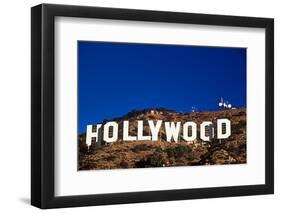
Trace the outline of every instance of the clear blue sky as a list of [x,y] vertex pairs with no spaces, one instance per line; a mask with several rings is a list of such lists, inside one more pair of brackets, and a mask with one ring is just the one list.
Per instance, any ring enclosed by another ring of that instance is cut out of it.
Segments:
[[134,109],[141,109],[159,107],[164,107],[178,111],[187,112],[191,111],[192,106],[197,107],[199,111],[204,111],[217,110],[220,97],[224,97],[235,107],[246,107],[246,48],[240,48],[208,47],[175,45],[122,43],[106,42],[78,41],[78,123],[79,133],[85,132],[87,124],[93,124],[101,122],[105,119],[109,119],[121,116],[129,112]]

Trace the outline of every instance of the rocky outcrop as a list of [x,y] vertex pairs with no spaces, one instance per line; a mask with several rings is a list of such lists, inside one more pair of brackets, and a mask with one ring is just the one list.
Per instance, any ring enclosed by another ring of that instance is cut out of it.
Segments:
[[[159,141],[137,141],[127,142],[120,140],[117,142],[103,145],[98,147],[94,144],[88,149],[85,142],[85,134],[80,135],[78,139],[79,147],[79,170],[98,169],[133,168],[160,167],[183,166],[210,165],[233,164],[239,164],[246,163],[246,109],[235,109],[206,112],[179,113],[172,110],[162,108],[157,109],[135,110],[122,117],[111,119],[119,123],[124,120],[128,120],[132,121],[130,125],[129,131],[132,135],[136,134],[137,124],[133,121],[140,120],[150,120],[179,121],[184,122],[189,121],[193,121],[198,124],[204,121],[210,121],[214,122],[220,118],[227,118],[231,120],[231,136],[227,139],[222,140],[214,139],[210,142],[205,142],[197,139],[190,144],[180,139],[177,143],[165,141],[164,131],[160,131]],[[144,128],[144,134],[149,134],[149,129],[147,124]]]

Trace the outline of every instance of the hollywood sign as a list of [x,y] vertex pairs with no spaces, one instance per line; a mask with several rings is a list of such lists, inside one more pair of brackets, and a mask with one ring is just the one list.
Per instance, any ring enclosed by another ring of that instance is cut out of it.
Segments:
[[[154,121],[152,120],[148,120],[149,132],[151,133],[148,135],[143,135],[143,121],[138,119],[137,124],[137,135],[129,135],[129,121],[124,120],[122,124],[123,130],[122,137],[123,141],[141,141],[145,140],[158,141],[159,133],[161,128],[164,124],[165,133],[166,137],[166,141],[171,142],[173,141],[178,142],[179,137],[181,132],[182,137],[185,141],[189,142],[193,141],[197,139],[197,124],[194,122],[186,122],[182,124],[179,122],[164,122],[161,120]],[[86,139],[86,143],[88,147],[92,144],[92,141],[99,142],[99,136],[102,132],[102,137],[105,142],[109,143],[116,142],[119,136],[118,133],[119,126],[117,122],[111,121],[104,124],[97,124],[95,130],[93,130],[93,125],[87,125]],[[230,120],[226,119],[217,119],[216,138],[219,139],[224,139],[228,138],[231,134],[231,124]],[[203,141],[211,141],[215,136],[215,128],[214,124],[210,121],[205,121],[200,124],[200,139]]]

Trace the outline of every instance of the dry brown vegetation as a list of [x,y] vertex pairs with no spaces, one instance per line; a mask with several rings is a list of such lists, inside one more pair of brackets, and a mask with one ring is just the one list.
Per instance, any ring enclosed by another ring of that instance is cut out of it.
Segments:
[[[126,142],[119,139],[117,143],[105,144],[99,147],[92,145],[88,151],[85,141],[85,134],[80,135],[78,139],[79,147],[79,170],[100,169],[131,168],[161,167],[182,166],[208,165],[223,164],[237,164],[246,163],[246,109],[239,109],[225,110],[210,112],[180,113],[169,110],[161,109],[151,111],[151,110],[132,111],[121,118],[111,119],[120,123],[124,120],[131,120],[129,131],[131,135],[136,134],[137,124],[132,121],[139,120],[148,120],[179,121],[184,122],[189,121],[193,121],[199,124],[204,121],[211,121],[215,123],[218,118],[229,118],[231,121],[231,136],[227,139],[220,141],[214,138],[211,143],[206,143],[198,139],[192,143],[188,143],[181,139],[178,143],[165,141],[163,136],[161,141],[138,141]],[[149,133],[147,124],[144,128],[144,134]],[[164,130],[161,130],[161,135],[164,134]]]

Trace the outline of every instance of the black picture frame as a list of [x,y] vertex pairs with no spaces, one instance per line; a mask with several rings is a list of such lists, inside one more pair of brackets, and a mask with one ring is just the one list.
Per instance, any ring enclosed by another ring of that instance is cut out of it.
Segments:
[[[107,8],[97,7],[74,6],[46,4],[42,4],[31,8],[31,204],[37,207],[45,209],[52,208],[114,204],[148,202],[175,200],[237,196],[268,194],[274,193],[274,20],[270,18],[244,17],[201,14],[155,11]],[[54,21],[57,16],[70,17],[96,18],[107,19],[124,20],[156,22],[227,26],[247,27],[256,28],[264,28],[266,33],[265,64],[266,113],[265,148],[265,184],[259,185],[255,185],[207,188],[136,192],[71,196],[55,197],[54,193],[55,185],[54,179],[55,175],[54,166],[54,126],[55,118],[54,103],[55,88],[54,81],[55,76],[54,61]]]

